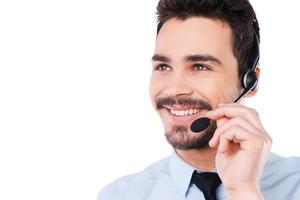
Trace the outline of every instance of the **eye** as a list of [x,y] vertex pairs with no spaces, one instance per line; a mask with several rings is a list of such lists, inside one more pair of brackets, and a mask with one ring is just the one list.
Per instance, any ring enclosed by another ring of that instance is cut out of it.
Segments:
[[209,68],[202,64],[194,64],[192,67],[193,70],[196,71],[204,71],[211,70]]
[[170,71],[171,69],[168,65],[164,64],[160,64],[156,66],[155,69],[155,70],[160,71]]

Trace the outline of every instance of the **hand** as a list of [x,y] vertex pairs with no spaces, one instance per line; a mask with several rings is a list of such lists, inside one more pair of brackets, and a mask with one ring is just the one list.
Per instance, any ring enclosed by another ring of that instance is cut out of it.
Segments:
[[272,139],[265,130],[262,125],[256,110],[244,106],[236,103],[230,104],[222,104],[216,109],[207,113],[207,117],[217,121],[217,128],[213,137],[208,144],[213,148],[218,148],[216,156],[216,167],[225,189],[229,196],[233,199],[263,199],[260,190],[260,180],[262,172],[272,145]]

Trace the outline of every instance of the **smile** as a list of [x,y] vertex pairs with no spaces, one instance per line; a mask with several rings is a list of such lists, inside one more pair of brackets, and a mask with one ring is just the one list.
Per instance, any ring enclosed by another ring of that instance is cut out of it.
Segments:
[[176,116],[185,116],[197,114],[199,111],[200,113],[200,109],[196,109],[180,110],[176,110],[170,109],[170,113]]
[[173,123],[184,124],[188,123],[189,124],[191,123],[198,118],[203,116],[208,110],[204,108],[198,107],[190,107],[178,106],[174,105],[172,106],[165,106],[164,105],[165,109],[163,109],[163,113],[165,113]]

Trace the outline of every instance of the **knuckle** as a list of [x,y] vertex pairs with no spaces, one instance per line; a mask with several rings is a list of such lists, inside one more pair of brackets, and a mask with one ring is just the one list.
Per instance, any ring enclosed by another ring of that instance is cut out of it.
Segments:
[[232,124],[235,125],[239,125],[241,122],[242,121],[241,118],[236,118],[232,119]]
[[259,114],[257,110],[252,108],[250,109],[252,113],[256,116],[259,116]]
[[273,139],[269,136],[267,136],[266,141],[267,145],[270,147],[271,147],[273,143]]
[[265,141],[260,137],[258,137],[257,141],[255,143],[255,148],[258,149],[263,149],[265,145]]
[[268,137],[258,136],[259,140],[258,138],[257,144],[260,148],[261,149],[270,149],[272,145],[272,141],[271,137],[267,136]]
[[235,124],[235,125],[230,127],[228,130],[228,132],[232,133],[236,133],[236,132],[240,131],[241,128],[239,124]]
[[246,116],[248,112],[248,109],[246,107],[242,107],[240,111],[242,116]]

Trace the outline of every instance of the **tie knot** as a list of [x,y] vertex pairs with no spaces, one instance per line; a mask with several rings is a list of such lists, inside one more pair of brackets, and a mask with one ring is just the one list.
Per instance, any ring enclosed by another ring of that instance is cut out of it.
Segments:
[[198,173],[197,171],[194,171],[192,177],[192,183],[193,183],[202,191],[204,195],[206,200],[216,200],[216,191],[217,187],[221,184],[221,180],[218,175],[217,173],[209,172]]

